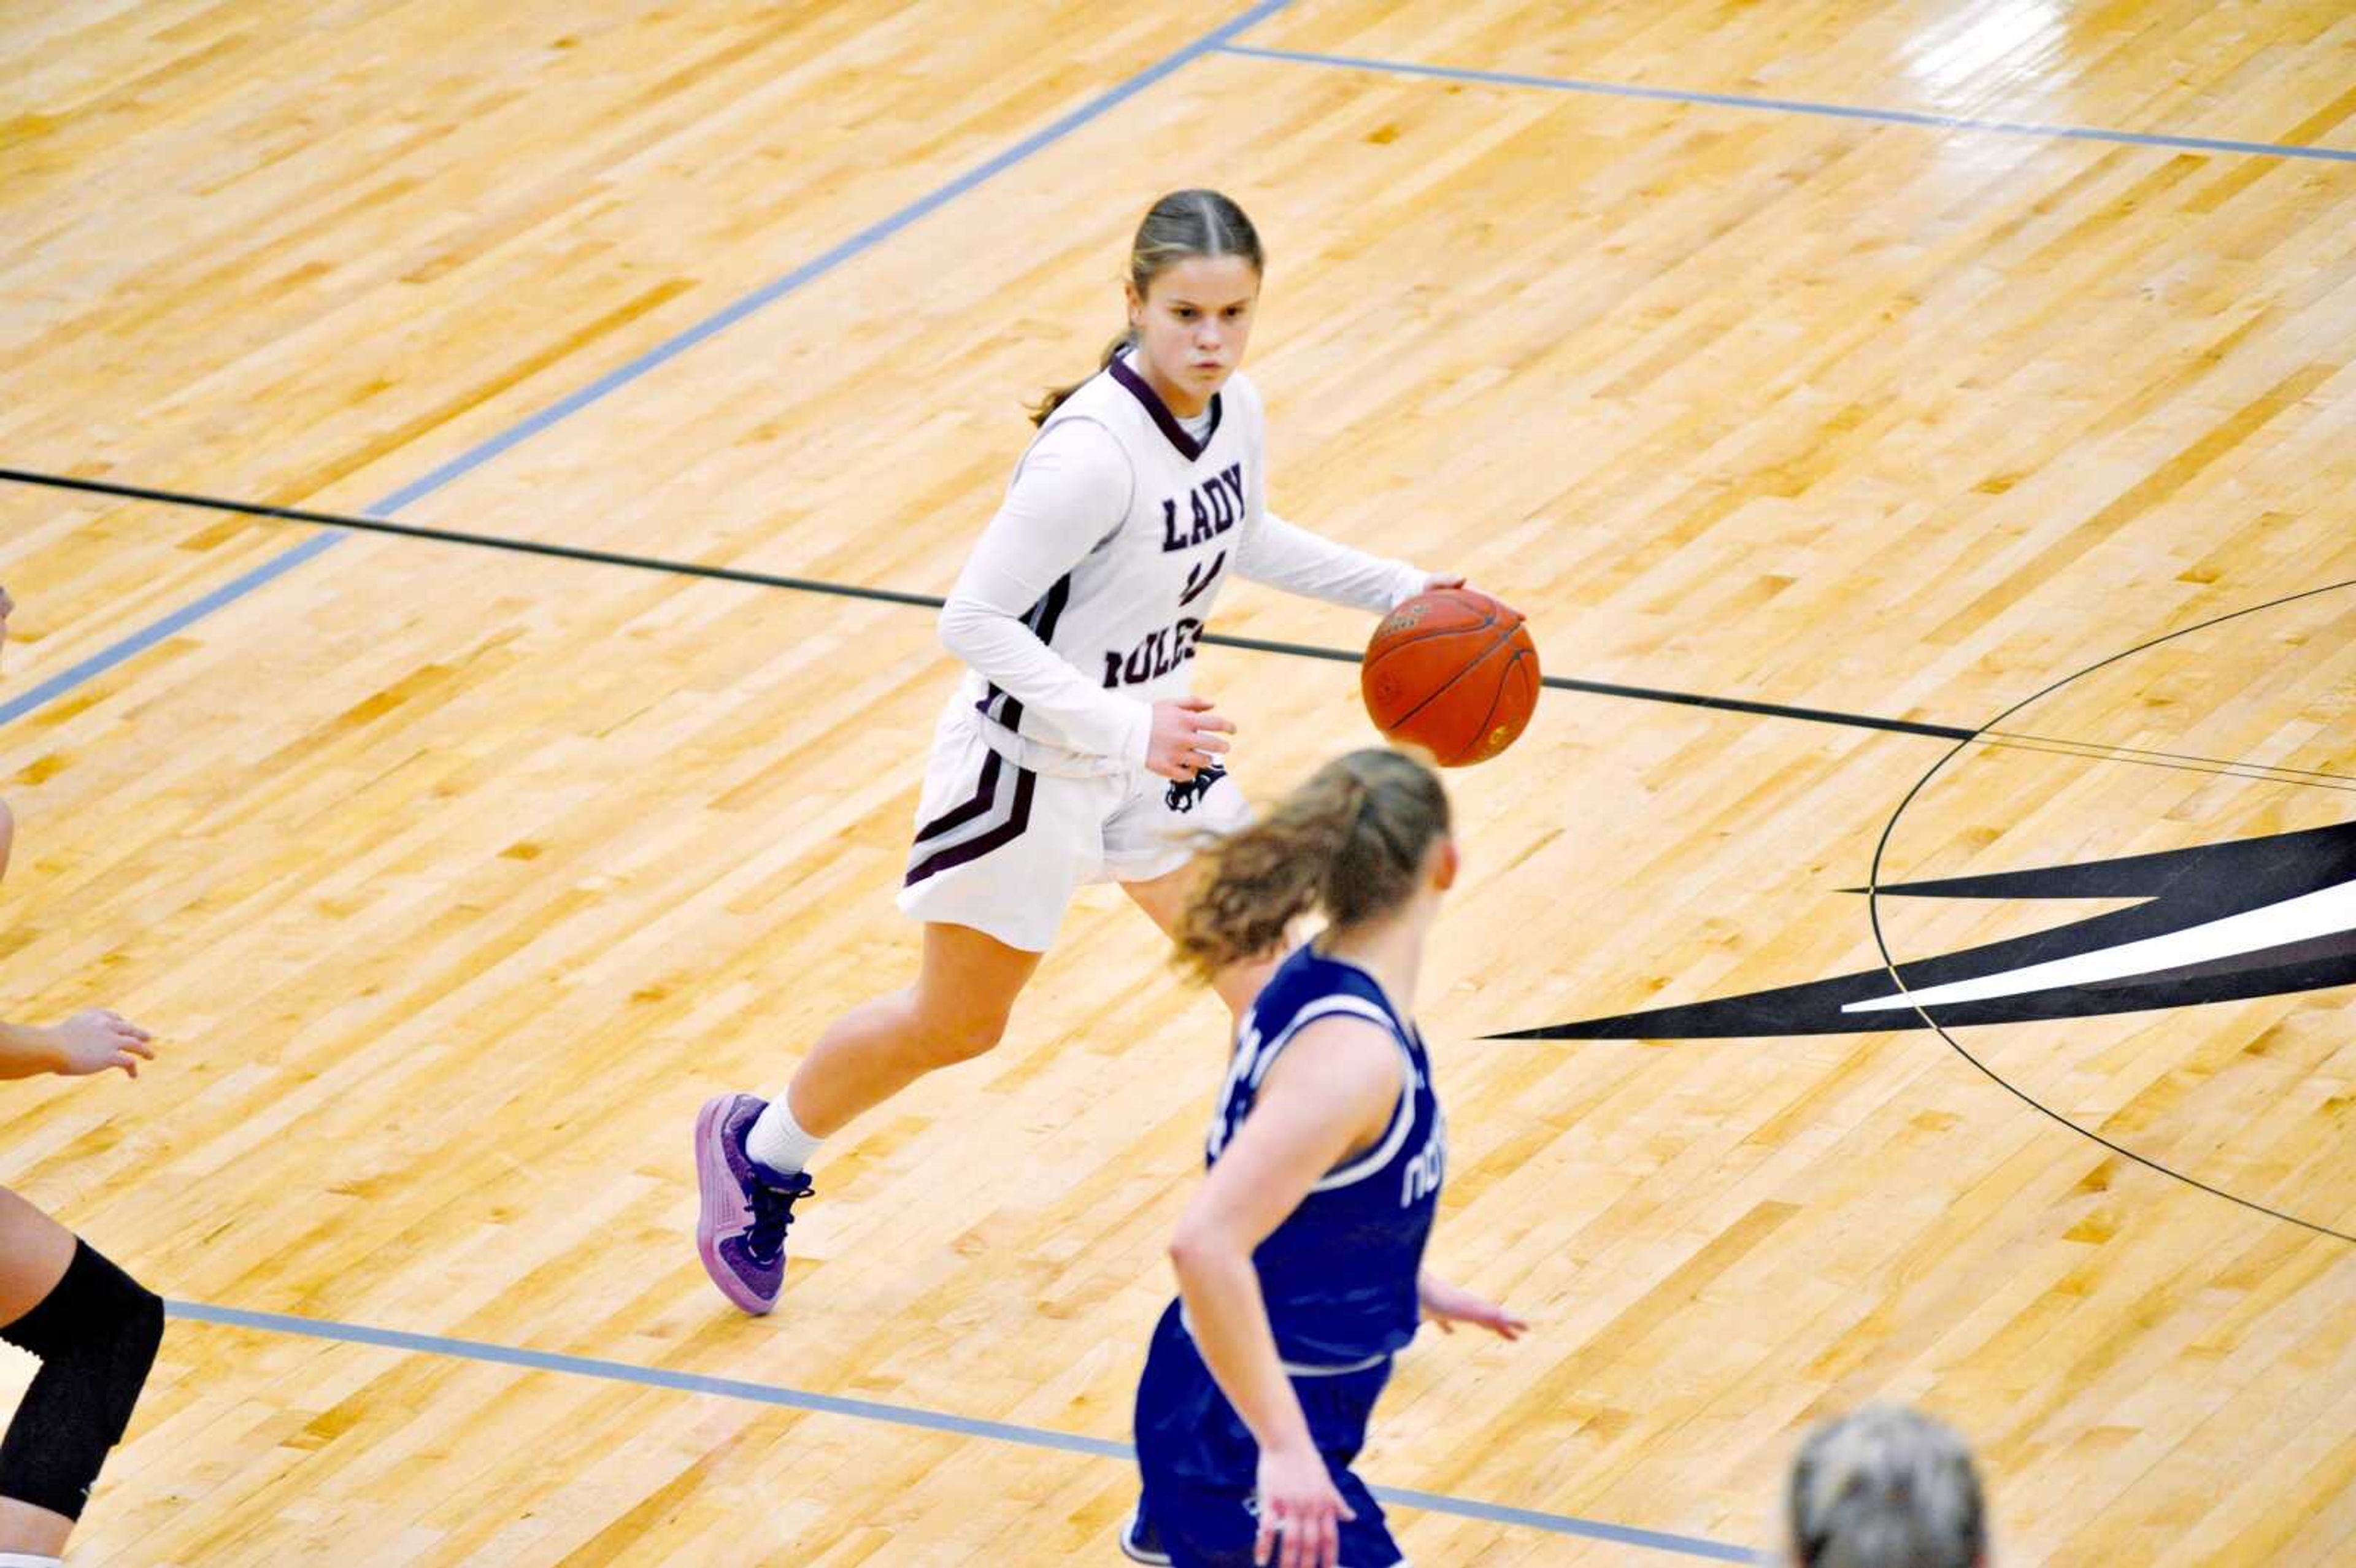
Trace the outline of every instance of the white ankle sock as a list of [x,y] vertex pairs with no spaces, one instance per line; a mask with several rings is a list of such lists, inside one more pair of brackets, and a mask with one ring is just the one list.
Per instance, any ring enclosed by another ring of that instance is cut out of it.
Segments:
[[62,1568],[62,1558],[12,1552],[0,1552],[0,1568]]
[[746,1149],[754,1159],[779,1174],[789,1175],[804,1171],[823,1140],[803,1130],[788,1108],[787,1094],[781,1093],[766,1106],[746,1136]]

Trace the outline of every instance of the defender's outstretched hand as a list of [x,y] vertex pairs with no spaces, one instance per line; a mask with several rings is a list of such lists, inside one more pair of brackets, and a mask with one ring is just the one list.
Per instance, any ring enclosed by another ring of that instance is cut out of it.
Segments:
[[1510,1342],[1518,1339],[1529,1325],[1499,1305],[1427,1274],[1419,1279],[1419,1296],[1424,1315],[1445,1333],[1452,1333],[1454,1324],[1464,1323],[1486,1328]]
[[66,1075],[89,1075],[119,1067],[135,1080],[140,1059],[154,1060],[150,1033],[109,1009],[94,1008],[77,1013],[48,1031],[60,1062],[56,1071]]

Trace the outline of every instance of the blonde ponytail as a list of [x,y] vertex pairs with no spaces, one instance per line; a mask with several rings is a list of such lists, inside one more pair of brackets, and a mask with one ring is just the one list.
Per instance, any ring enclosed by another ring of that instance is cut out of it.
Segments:
[[[1059,406],[1087,383],[1085,379],[1045,391],[1039,400],[1027,406],[1034,426],[1043,425]],[[1098,371],[1102,372],[1124,350],[1135,345],[1138,339],[1137,331],[1132,327],[1126,328],[1109,342],[1099,357]]]

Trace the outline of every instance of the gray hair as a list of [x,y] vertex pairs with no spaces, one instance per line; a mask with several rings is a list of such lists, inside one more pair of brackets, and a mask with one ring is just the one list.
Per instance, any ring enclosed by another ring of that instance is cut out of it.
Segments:
[[1792,1533],[1791,1558],[1796,1568],[1972,1568],[1986,1558],[1987,1531],[1983,1493],[1970,1451],[1953,1429],[1912,1409],[1879,1403],[1819,1425],[1804,1439],[1793,1465],[1786,1500]]

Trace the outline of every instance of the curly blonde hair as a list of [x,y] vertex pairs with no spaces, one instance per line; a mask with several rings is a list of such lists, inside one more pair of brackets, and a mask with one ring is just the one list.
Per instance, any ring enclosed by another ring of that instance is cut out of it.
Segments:
[[1204,981],[1237,962],[1271,952],[1281,943],[1292,920],[1314,907],[1322,907],[1334,926],[1351,926],[1392,912],[1414,893],[1430,847],[1449,832],[1451,808],[1435,771],[1398,751],[1367,748],[1329,762],[1258,821],[1206,847],[1209,873],[1180,918],[1177,961]]

